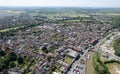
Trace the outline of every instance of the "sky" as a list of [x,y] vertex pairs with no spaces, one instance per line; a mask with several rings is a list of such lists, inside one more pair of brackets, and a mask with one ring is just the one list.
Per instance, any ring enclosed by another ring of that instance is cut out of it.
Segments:
[[120,0],[0,0],[0,6],[44,6],[42,7],[46,6],[50,6],[55,7],[53,6],[67,7],[120,7]]

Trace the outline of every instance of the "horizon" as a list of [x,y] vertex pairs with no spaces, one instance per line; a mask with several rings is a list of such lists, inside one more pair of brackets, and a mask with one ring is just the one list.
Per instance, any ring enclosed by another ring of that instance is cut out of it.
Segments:
[[104,9],[109,8],[113,8],[117,9],[118,8],[119,10],[120,7],[85,7],[75,6],[77,7],[73,6],[0,6],[0,8],[31,8],[29,7],[34,8],[94,8],[92,9],[96,8],[94,9],[99,8],[104,8],[102,9],[106,8]]
[[120,1],[116,0],[112,1],[114,0],[104,0],[106,1],[102,0],[94,0],[90,1],[86,0],[82,1],[84,0],[73,0],[75,1],[69,0],[60,0],[62,1],[58,0],[43,0],[45,1],[39,0],[24,0],[26,1],[22,0],[18,1],[19,0],[1,0],[0,3],[0,7],[84,7],[99,8],[120,8]]

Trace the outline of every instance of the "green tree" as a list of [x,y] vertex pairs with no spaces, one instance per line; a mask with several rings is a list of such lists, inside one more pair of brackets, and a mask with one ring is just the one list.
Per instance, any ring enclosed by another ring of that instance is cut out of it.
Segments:
[[5,56],[5,52],[1,50],[0,51],[0,56]]
[[17,62],[20,64],[23,64],[24,62],[23,58],[20,56],[17,58]]
[[7,54],[6,58],[10,61],[16,61],[17,57],[17,56],[14,52],[10,52],[12,53]]
[[0,71],[4,70],[7,66],[3,63],[1,63],[0,66]]
[[49,61],[51,61],[52,57],[50,56],[48,56],[47,59]]
[[10,63],[9,61],[9,67],[12,68],[16,66],[14,62],[15,61],[11,61]]
[[54,66],[52,67],[52,71],[54,71],[58,68],[55,66]]

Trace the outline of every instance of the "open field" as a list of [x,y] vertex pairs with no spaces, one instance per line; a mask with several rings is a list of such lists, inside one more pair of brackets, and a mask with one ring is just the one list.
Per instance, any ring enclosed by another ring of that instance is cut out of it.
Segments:
[[120,16],[120,14],[118,13],[106,13],[106,15],[113,16]]
[[92,61],[93,61],[93,57],[94,53],[93,52],[89,52],[90,57],[87,61],[86,72],[86,74],[94,74],[94,69]]
[[11,30],[15,30],[25,26],[20,26],[20,27],[8,28],[9,29],[0,30],[0,32],[5,32]]
[[[89,15],[85,14],[73,14],[75,13],[72,14],[68,13],[64,14],[60,14],[56,13],[57,14],[39,14],[38,15],[48,17],[46,18],[53,19],[55,17],[66,17],[64,16],[71,17],[79,17],[77,16],[82,17],[91,17]],[[37,14],[30,14],[33,15],[37,15]]]
[[7,10],[2,10],[4,11],[0,10],[0,18],[6,17],[9,16],[16,16],[24,12],[21,11],[17,11]]
[[120,74],[120,64],[116,63],[108,63],[110,64],[106,64],[106,65],[108,68],[111,74]]

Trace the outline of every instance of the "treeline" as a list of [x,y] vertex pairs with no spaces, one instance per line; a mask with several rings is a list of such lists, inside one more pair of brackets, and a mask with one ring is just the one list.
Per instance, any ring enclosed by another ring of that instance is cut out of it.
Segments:
[[115,60],[111,60],[109,61],[105,61],[104,64],[115,63],[116,63],[120,64],[120,62]]
[[115,55],[120,56],[120,37],[116,39],[113,43],[113,47],[115,51]]
[[95,72],[93,73],[98,74],[110,74],[109,70],[108,69],[104,63],[104,61],[103,63],[100,59],[100,54],[96,52],[95,54],[94,52],[93,60],[94,70]]
[[4,32],[0,32],[0,39],[7,38],[9,36],[14,36],[15,35],[15,31],[16,32],[19,30],[23,31],[31,27],[37,26],[41,24],[43,22],[34,24],[33,23],[31,24],[27,24],[23,26],[18,27],[20,28],[9,30]]

